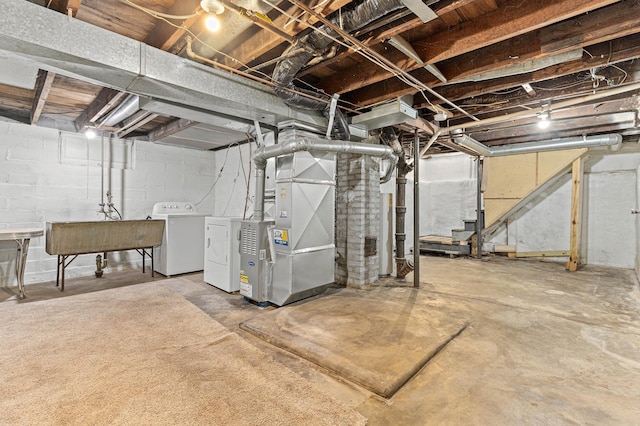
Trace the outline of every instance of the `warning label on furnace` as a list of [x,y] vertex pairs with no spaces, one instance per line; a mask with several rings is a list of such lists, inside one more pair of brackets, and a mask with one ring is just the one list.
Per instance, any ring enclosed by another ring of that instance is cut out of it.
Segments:
[[239,289],[240,294],[244,296],[251,297],[252,295],[252,284],[245,282],[241,281],[240,286],[240,291]]
[[274,243],[281,246],[288,246],[289,244],[288,232],[285,230],[274,229]]

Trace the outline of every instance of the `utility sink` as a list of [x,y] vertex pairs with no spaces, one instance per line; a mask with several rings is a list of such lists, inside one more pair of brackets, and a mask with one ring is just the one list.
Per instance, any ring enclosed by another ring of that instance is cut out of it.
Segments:
[[150,248],[161,244],[165,225],[165,220],[123,220],[119,221],[56,222],[46,222],[46,252],[51,255],[69,255],[128,250],[139,248]]

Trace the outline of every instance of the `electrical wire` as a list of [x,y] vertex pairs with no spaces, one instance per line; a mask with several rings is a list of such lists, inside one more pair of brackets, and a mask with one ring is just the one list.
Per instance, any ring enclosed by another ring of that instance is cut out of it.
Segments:
[[[216,53],[239,65],[244,69],[250,72],[254,72],[265,78],[260,78],[210,59],[200,57],[199,59],[205,59],[212,65],[273,87],[278,87],[273,81],[272,77],[258,70],[254,70],[246,64],[212,46],[200,38],[187,27],[173,23],[168,19],[190,18],[197,15],[202,12],[197,12],[190,15],[179,16],[160,13],[139,5],[129,0],[118,0],[121,2],[150,15],[157,19],[162,21],[175,28],[182,30],[204,46]],[[409,80],[400,75],[394,70],[388,67],[358,47],[355,47],[325,33],[322,33],[333,41],[345,47],[350,50],[353,50],[378,65],[398,78],[406,84],[411,86],[422,92],[423,88],[417,87]],[[321,31],[306,22],[294,17],[268,0],[262,0],[262,1],[286,16],[316,31]],[[314,97],[306,93],[286,88],[281,88],[283,89],[311,99],[329,104],[330,100]],[[319,93],[324,93],[322,90],[306,82],[303,83]],[[358,113],[359,111],[342,106],[342,108],[349,112]],[[423,92],[423,96],[430,102]],[[297,78],[296,81],[302,81]]]
[[[248,183],[247,174],[245,169],[243,156],[242,154],[242,150],[240,146],[238,146],[239,150],[239,162],[242,170],[245,183],[246,191],[244,207],[243,212],[243,221],[246,217],[246,210],[247,200],[246,198],[248,194]],[[249,138],[248,139],[249,147],[251,144],[251,142]]]
[[230,144],[225,151],[225,158],[221,167],[215,180],[207,192],[199,201],[194,204],[195,206],[199,206],[211,193],[214,189],[222,175],[222,174],[227,162],[229,153],[231,147],[238,144],[239,143],[235,142],[231,144]]
[[[410,74],[403,71],[382,56],[368,51],[369,49],[364,45],[360,46],[358,40],[346,33],[342,36],[351,44],[348,44],[305,22],[296,19],[297,21],[337,43],[359,54],[380,67],[405,83],[419,91],[427,101],[432,104],[424,92],[425,90],[429,92],[473,120],[478,121],[479,119],[468,113],[461,108],[450,101]],[[311,15],[323,22],[326,26],[333,27],[332,29],[339,33],[343,31],[325,18],[320,16],[314,16],[315,12],[311,13]],[[261,0],[264,2],[292,19],[294,17],[279,8],[268,0]],[[298,0],[289,0],[289,2],[304,9]]]
[[[246,188],[245,203],[243,213],[243,220],[246,220],[246,214],[248,206],[250,186],[252,167],[252,153],[251,138],[249,134],[247,134],[247,139],[249,146],[249,178],[247,179],[245,173]],[[244,164],[243,166],[243,173],[244,171]]]
[[[187,43],[187,53],[190,57],[201,61],[242,76],[272,87],[278,87],[282,90],[297,94],[304,97],[323,103],[330,104],[330,100],[326,98],[321,98],[296,90],[285,87],[281,87],[272,81],[260,78],[236,69],[221,64],[215,61],[198,55],[193,52],[191,48],[191,42],[188,38]],[[344,108],[342,109],[352,112],[357,112]]]
[[236,184],[240,173],[240,168],[237,168],[237,173],[233,181],[233,185],[231,189],[229,198],[223,212],[223,216],[226,216],[229,207],[231,202],[234,198],[233,195],[235,191]]
[[522,88],[521,87],[517,87],[509,90],[499,91],[488,92],[491,94],[500,95],[504,95],[517,92],[522,90]]
[[[121,2],[137,9],[152,16],[157,19],[162,21],[175,28],[182,30],[204,46],[216,53],[228,59],[234,63],[238,64],[245,69],[251,69],[248,65],[233,57],[215,48],[200,38],[187,27],[181,24],[179,25],[172,22],[168,19],[178,19],[181,17],[174,15],[168,15],[173,18],[167,18],[156,12],[142,6],[136,4],[129,0],[118,0]],[[201,13],[202,12],[197,12],[190,15],[185,15],[183,19],[188,19]],[[224,66],[223,64],[215,63],[222,68],[228,68],[229,71],[234,70],[233,68]],[[271,77],[266,74],[256,71],[257,73],[261,74],[266,78],[270,79]]]
[[[418,90],[429,104],[434,105],[423,91],[427,90],[471,118],[478,120],[409,74],[404,75],[357,45],[347,43],[322,31],[305,21],[293,16],[268,0],[261,0],[285,16],[313,30],[321,33],[340,45],[359,54],[399,79],[404,83]],[[247,71],[252,71],[248,65],[210,45],[201,39],[186,26],[173,23],[168,19],[188,19],[201,13],[200,11],[190,15],[178,16],[161,13],[136,4],[129,0],[119,0],[119,1],[165,22],[169,25],[181,30],[190,35],[195,40],[220,55],[239,65]],[[271,76],[257,70],[253,71],[265,78],[257,77],[213,60],[206,60],[211,64],[226,70],[271,86],[276,87]],[[300,95],[329,104],[330,100],[318,98],[305,93],[286,88],[281,88]],[[320,93],[325,93],[308,83],[304,83]],[[350,112],[358,113],[359,111],[348,108],[341,107]],[[297,2],[293,0],[293,5]]]
[[[248,70],[251,68],[247,65],[210,45],[200,38],[188,28],[183,25],[178,25],[151,10],[138,5],[128,0],[118,0],[146,13],[162,21],[175,28],[180,29],[191,36],[192,38],[211,50]],[[278,86],[272,80],[271,76],[259,71],[255,71],[265,77],[263,79],[252,75],[209,59],[198,56],[199,59],[207,62],[214,66],[259,82],[275,87]],[[286,88],[282,88],[284,89],[309,98],[330,104],[330,101],[311,96],[305,93]],[[351,112],[357,112],[352,110],[346,109]],[[198,55],[189,54],[193,57]],[[317,87],[315,90],[320,91]],[[189,16],[195,16],[195,14]],[[188,44],[190,45],[189,39]]]

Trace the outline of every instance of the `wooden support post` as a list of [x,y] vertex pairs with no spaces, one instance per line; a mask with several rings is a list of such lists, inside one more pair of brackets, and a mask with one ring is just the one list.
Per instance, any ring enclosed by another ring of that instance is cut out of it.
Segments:
[[584,158],[582,157],[575,160],[572,165],[572,187],[571,210],[570,243],[570,249],[569,260],[566,265],[567,271],[576,271],[579,265],[580,259],[581,229],[582,223],[582,205],[583,199],[582,195],[583,183],[583,170]]

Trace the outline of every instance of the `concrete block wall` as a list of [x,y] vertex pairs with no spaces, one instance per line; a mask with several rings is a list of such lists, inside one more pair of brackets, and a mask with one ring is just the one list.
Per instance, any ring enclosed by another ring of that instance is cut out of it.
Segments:
[[[213,213],[216,216],[243,217],[250,218],[253,213],[255,197],[255,167],[252,160],[252,155],[258,147],[255,142],[233,145],[227,149],[218,150],[214,152],[216,166],[215,175],[215,186],[213,193],[216,201]],[[266,169],[265,189],[275,189],[275,160],[269,158]],[[271,132],[264,135],[265,146],[274,144],[274,134]],[[272,212],[268,203],[264,208],[267,214]],[[247,193],[247,184],[249,188],[248,195],[245,212],[245,200]]]
[[[101,199],[102,149],[104,144],[104,191],[111,188],[113,202],[125,219],[143,219],[150,214],[154,203],[162,201],[186,201],[196,203],[198,211],[209,213],[214,211],[214,195],[211,189],[216,174],[215,153],[156,144],[118,140],[87,139],[82,135],[0,121],[0,228],[25,227],[43,228],[46,221],[67,221],[104,220],[104,215],[98,212]],[[26,283],[55,280],[57,259],[45,253],[45,237],[31,240],[25,276]],[[0,286],[15,285],[15,244],[11,242],[0,243]],[[121,269],[141,266],[141,257],[135,252],[117,252],[109,255],[109,269]],[[91,275],[95,269],[95,255],[81,255],[67,268],[67,277]]]
[[379,234],[380,208],[379,163],[370,157],[353,154],[339,154],[337,162],[336,197],[336,244],[337,258],[335,275],[336,282],[357,287],[374,282],[378,279],[379,260],[377,255],[364,257],[365,237],[377,238]]
[[[591,149],[585,165],[585,186],[583,215],[582,264],[608,266],[633,269],[640,263],[640,254],[638,247],[640,221],[629,211],[640,207],[638,190],[638,171],[640,167],[640,148],[626,144],[619,153],[606,149]],[[446,232],[455,221],[475,217],[475,166],[472,158],[462,154],[448,154],[432,157],[421,162],[421,234]],[[490,240],[485,242],[485,249],[491,249],[493,244],[506,244],[515,245],[518,251],[532,251],[565,250],[569,248],[569,228],[571,201],[570,174],[531,203],[529,207],[512,216],[507,225]],[[411,247],[412,211],[412,176],[408,176],[407,199],[407,247]],[[564,262],[567,258],[558,258],[554,260]]]

